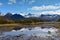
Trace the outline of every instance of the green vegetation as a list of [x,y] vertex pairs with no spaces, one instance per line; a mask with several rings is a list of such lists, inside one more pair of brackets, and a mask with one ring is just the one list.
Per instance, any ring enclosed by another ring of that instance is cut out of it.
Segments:
[[3,17],[0,17],[0,24],[3,24],[14,23],[14,21]]
[[37,18],[31,18],[19,19],[13,20],[2,17],[0,17],[0,24],[8,24],[15,23],[26,24],[33,24],[39,22],[43,22],[43,21]]
[[15,23],[27,24],[27,25],[30,24],[34,24],[39,22],[43,22],[43,21],[37,18],[24,18],[26,19],[16,20],[15,19]]
[[[44,24],[44,22],[48,23],[49,25],[49,21],[51,23],[51,21],[48,20],[48,21],[42,20],[38,18],[30,18],[18,19],[14,20],[2,17],[1,15],[0,18],[0,26],[17,26],[22,25],[33,26],[31,25],[35,26]],[[60,23],[56,23],[51,26],[53,26],[57,28],[60,28]],[[60,19],[58,19],[57,22],[60,22]]]
[[48,20],[47,21],[39,19],[40,18],[30,18],[18,19],[14,20],[2,17],[0,17],[0,24],[8,24],[15,23],[26,24],[33,24],[41,22],[52,22]]
[[60,22],[60,18],[56,21],[59,22]]

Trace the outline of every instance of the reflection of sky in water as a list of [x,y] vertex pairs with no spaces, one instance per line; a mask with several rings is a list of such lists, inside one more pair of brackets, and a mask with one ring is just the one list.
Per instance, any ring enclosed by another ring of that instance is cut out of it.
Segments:
[[3,33],[4,35],[2,36],[6,36],[9,35],[14,36],[22,34],[25,34],[30,35],[35,34],[39,35],[39,34],[43,35],[47,35],[49,30],[51,33],[51,35],[56,34],[54,33],[58,30],[55,28],[45,28],[43,29],[39,27],[34,27],[36,28],[32,28],[30,31],[29,28],[23,28],[19,30],[16,30],[18,31],[13,30],[9,32],[5,32]]

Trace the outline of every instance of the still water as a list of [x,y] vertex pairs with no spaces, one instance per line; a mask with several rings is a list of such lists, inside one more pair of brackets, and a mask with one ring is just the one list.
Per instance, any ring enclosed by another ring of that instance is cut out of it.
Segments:
[[1,36],[0,37],[4,37],[3,36],[5,37],[9,35],[12,36],[17,36],[22,34],[29,35],[39,35],[37,36],[42,35],[46,35],[44,36],[48,35],[53,36],[51,35],[56,35],[56,32],[59,30],[57,28],[51,27],[33,27],[31,28],[22,28],[18,30],[12,30],[7,32],[3,32]]
[[18,30],[12,29],[13,30],[6,32],[8,31],[4,31],[0,36],[0,40],[60,40],[60,37],[56,37],[56,33],[57,34],[56,32],[58,31],[58,29],[50,26],[38,26],[34,27],[30,27],[29,28],[27,27],[21,28],[19,29],[18,27]]

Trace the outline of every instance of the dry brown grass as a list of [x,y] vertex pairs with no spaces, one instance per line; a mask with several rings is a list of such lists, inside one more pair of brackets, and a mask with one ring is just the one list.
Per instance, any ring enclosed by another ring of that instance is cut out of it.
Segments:
[[24,24],[15,23],[11,24],[0,24],[0,26],[11,26],[9,27],[16,26],[14,27],[19,26],[39,26],[43,24],[51,24],[53,27],[60,28],[60,23],[59,22],[55,23],[47,22],[39,22],[37,23],[28,25]]
[[21,24],[0,24],[0,26],[19,26]]

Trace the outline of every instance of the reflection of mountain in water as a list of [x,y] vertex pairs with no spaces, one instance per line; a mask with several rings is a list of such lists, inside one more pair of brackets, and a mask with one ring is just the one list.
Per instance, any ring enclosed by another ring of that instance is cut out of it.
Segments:
[[[10,39],[10,38],[12,39],[13,38],[13,40],[16,38],[16,39],[19,39],[20,40],[24,39],[25,40],[26,39],[27,40],[27,38],[29,38],[33,40],[32,38],[34,37],[34,39],[38,40],[38,39],[40,40],[39,38],[36,38],[36,37],[40,37],[42,40],[44,40],[43,38],[47,39],[48,36],[50,36],[52,39],[53,35],[56,35],[56,32],[58,29],[55,28],[48,28],[47,27],[43,29],[41,27],[35,27],[34,28],[32,27],[32,28],[21,28],[20,30],[12,30],[13,31],[5,32],[2,35],[0,35],[0,39],[4,39],[4,38],[7,39],[8,38]],[[50,31],[51,32],[51,34],[48,34],[48,31]],[[23,38],[21,38],[22,36]],[[31,36],[32,38],[30,38]],[[5,37],[3,38],[3,37]],[[18,37],[20,37],[18,38]],[[17,38],[16,37],[17,37]],[[42,37],[42,38],[41,37]],[[20,38],[20,39],[19,38]]]
[[29,35],[36,34],[40,34],[47,35],[49,30],[50,32],[51,30],[51,34],[54,35],[56,33],[54,32],[58,30],[55,28],[50,27],[46,27],[43,29],[42,30],[43,25],[42,27],[38,27],[30,28],[23,28],[19,30],[13,30],[9,32],[5,32],[3,33],[5,36],[10,35],[14,35],[12,36],[23,34]]

